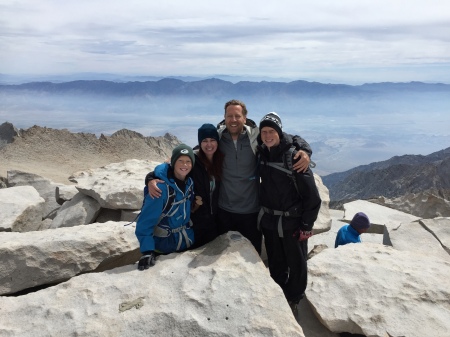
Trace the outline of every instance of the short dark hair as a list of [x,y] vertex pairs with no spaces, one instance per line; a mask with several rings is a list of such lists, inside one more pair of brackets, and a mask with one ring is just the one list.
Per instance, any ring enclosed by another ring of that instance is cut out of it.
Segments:
[[228,106],[233,105],[237,105],[242,107],[242,112],[245,117],[246,117],[248,112],[246,106],[242,101],[233,99],[225,103],[224,109],[226,115],[226,110]]

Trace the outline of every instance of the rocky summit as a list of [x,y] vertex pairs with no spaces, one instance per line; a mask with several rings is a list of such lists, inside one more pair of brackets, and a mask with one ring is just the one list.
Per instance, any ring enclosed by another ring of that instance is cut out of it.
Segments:
[[[314,175],[323,202],[309,242],[308,285],[305,298],[300,302],[298,316],[294,317],[282,291],[269,275],[265,250],[259,257],[249,241],[238,232],[230,232],[197,249],[158,257],[154,267],[138,272],[136,263],[141,256],[133,222],[142,203],[144,178],[168,153],[174,139],[159,140],[166,145],[150,152],[146,137],[123,130],[110,138],[83,134],[70,135],[64,130],[48,130],[37,127],[17,135],[0,150],[4,174],[0,193],[0,336],[278,336],[335,337],[347,335],[385,337],[447,337],[450,330],[450,217],[440,216],[423,217],[365,200],[356,200],[344,203],[342,211],[329,208],[329,193],[320,176]],[[350,222],[354,214],[363,211],[372,222],[369,231],[361,235],[362,243],[334,247],[335,234],[341,226]],[[61,134],[59,145],[81,162],[45,162],[60,154],[50,140],[56,134]],[[122,157],[128,139],[141,145],[142,154],[147,153],[145,159]],[[104,141],[104,151],[112,151],[114,143],[119,146],[114,156],[98,151],[88,156],[76,142],[94,151]],[[38,148],[36,144],[45,144],[49,147],[31,155]],[[82,155],[73,155],[78,148]]]

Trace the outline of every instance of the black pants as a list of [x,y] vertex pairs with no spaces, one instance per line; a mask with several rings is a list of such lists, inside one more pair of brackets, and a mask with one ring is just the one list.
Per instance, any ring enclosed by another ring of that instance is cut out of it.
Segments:
[[262,242],[262,233],[257,228],[257,224],[258,212],[256,213],[244,214],[232,213],[219,208],[218,212],[219,226],[219,234],[223,234],[229,231],[238,231],[251,242],[254,247],[259,254],[261,254]]
[[218,235],[217,224],[216,226],[213,222],[209,227],[201,227],[195,225],[195,223],[193,227],[194,233],[194,245],[190,249],[194,249],[204,245],[214,240]]
[[262,230],[264,235],[265,243],[268,259],[269,269],[271,276],[277,284],[279,284],[283,291],[287,300],[296,303],[302,299],[307,285],[307,240],[303,241],[299,241],[293,237],[294,230],[283,230],[284,237],[280,238],[277,230],[271,230],[263,228]]

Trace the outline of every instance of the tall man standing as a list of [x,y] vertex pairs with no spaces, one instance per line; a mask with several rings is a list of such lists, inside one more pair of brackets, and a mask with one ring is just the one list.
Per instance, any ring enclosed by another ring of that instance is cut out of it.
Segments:
[[[260,209],[259,196],[259,186],[258,165],[256,152],[259,129],[253,120],[247,118],[247,110],[245,104],[237,99],[226,102],[224,120],[217,126],[220,139],[219,148],[225,154],[221,187],[219,193],[219,206],[218,217],[220,234],[233,230],[238,231],[244,236],[249,239],[259,254],[261,254],[262,234],[257,227],[258,214]],[[301,157],[292,168],[299,172],[306,171],[309,166],[311,150],[308,144],[301,137],[294,137],[294,143],[299,151],[296,158]]]

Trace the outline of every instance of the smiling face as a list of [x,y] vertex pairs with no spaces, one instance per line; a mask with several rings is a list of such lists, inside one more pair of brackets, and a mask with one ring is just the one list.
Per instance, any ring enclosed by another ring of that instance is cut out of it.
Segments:
[[280,138],[278,132],[273,128],[266,126],[260,130],[261,139],[265,145],[269,148],[276,146],[280,144]]
[[225,118],[225,124],[227,128],[228,132],[229,132],[233,139],[237,139],[241,133],[243,129],[244,125],[246,121],[246,118],[243,113],[241,105],[229,105],[226,110],[224,118]]
[[218,145],[216,139],[212,138],[207,138],[203,139],[200,145],[201,146],[201,150],[205,153],[206,157],[210,160],[212,160],[213,156],[217,149]]
[[175,162],[174,169],[173,167],[175,177],[180,180],[185,180],[186,177],[191,170],[192,168],[192,162],[189,156],[185,155],[181,155]]

